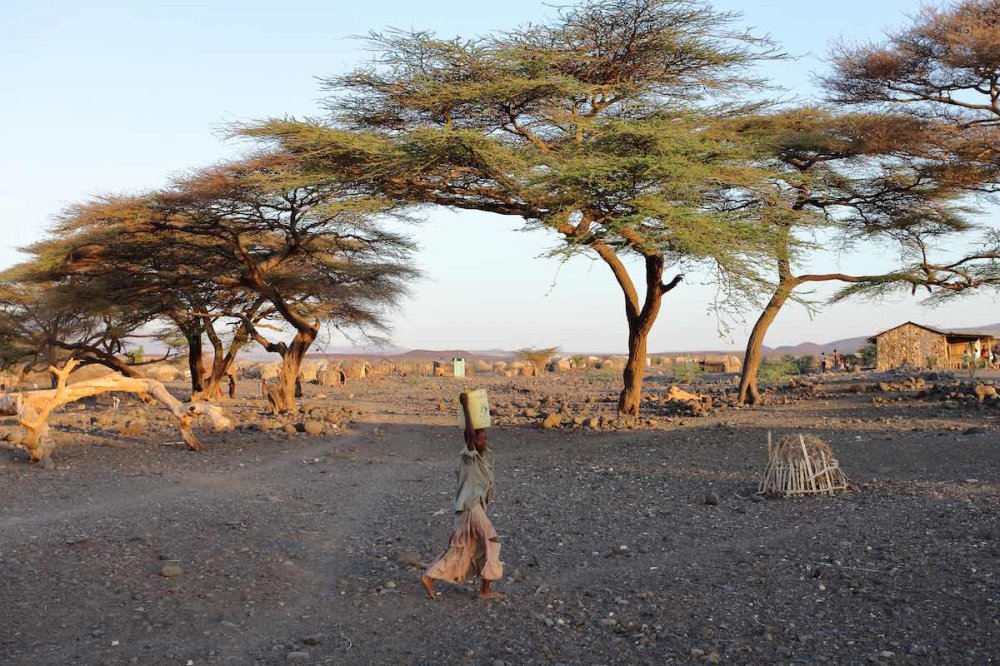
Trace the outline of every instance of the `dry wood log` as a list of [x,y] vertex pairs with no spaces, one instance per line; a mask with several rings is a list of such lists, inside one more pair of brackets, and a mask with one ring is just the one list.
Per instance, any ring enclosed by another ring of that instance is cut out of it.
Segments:
[[688,402],[697,401],[701,401],[705,398],[702,395],[688,392],[675,385],[671,385],[667,390],[666,401],[684,401]]
[[21,443],[28,451],[33,461],[40,461],[49,456],[54,448],[54,442],[49,435],[48,418],[55,409],[65,404],[106,392],[123,392],[135,394],[147,402],[157,401],[164,405],[178,420],[178,426],[183,439],[192,450],[201,450],[201,445],[191,427],[197,416],[209,416],[216,431],[232,430],[233,424],[218,407],[204,402],[183,403],[173,397],[161,383],[153,379],[143,378],[131,378],[116,374],[112,374],[67,385],[67,378],[80,362],[72,359],[61,368],[50,366],[49,370],[57,379],[57,385],[55,389],[10,393],[0,393],[0,414],[16,416],[26,435]]

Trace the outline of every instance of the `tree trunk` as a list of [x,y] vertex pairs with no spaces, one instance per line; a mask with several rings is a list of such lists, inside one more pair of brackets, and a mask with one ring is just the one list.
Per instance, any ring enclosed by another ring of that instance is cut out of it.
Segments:
[[309,348],[318,335],[318,328],[299,329],[282,358],[282,363],[277,380],[277,385],[273,387],[272,398],[275,410],[279,412],[286,412],[294,410],[296,406],[296,382],[299,377],[303,360]]
[[741,404],[753,405],[760,403],[760,396],[757,383],[757,376],[762,360],[762,348],[768,330],[782,307],[792,292],[795,284],[784,284],[775,292],[762,312],[755,324],[747,344],[740,380],[738,400]]
[[[647,339],[655,318],[655,314],[644,322],[636,321],[634,326],[630,321],[629,332],[629,355],[623,373],[623,386],[618,405],[618,416],[637,417],[639,413],[647,353]],[[655,308],[659,308],[658,301]]]
[[188,361],[191,378],[191,384],[192,396],[199,396],[203,394],[205,389],[205,370],[203,358],[203,354],[202,331],[199,327],[196,332],[184,332],[188,345]]
[[230,375],[239,351],[246,345],[249,340],[250,336],[246,326],[239,327],[230,342],[228,352],[225,348],[224,342],[217,332],[212,319],[205,317],[204,322],[204,330],[213,348],[213,360],[211,369],[203,378],[203,391],[192,396],[202,400],[211,401],[222,395],[221,385]]

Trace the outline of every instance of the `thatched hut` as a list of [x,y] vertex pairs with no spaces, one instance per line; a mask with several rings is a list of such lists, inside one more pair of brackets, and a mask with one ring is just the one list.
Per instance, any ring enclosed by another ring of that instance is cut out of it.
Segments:
[[706,355],[699,363],[700,368],[705,372],[710,373],[724,373],[729,374],[741,372],[742,362],[738,356],[730,354],[717,354],[715,355]]
[[179,369],[174,366],[167,364],[156,364],[145,368],[143,374],[148,377],[162,383],[177,381],[181,374]]
[[397,369],[395,365],[392,361],[383,358],[377,361],[372,367],[372,375],[379,377],[386,377],[396,373]]
[[307,360],[302,363],[300,369],[300,375],[303,382],[312,383],[317,380],[317,376],[320,371],[325,369],[327,365],[327,361]]
[[546,368],[549,372],[562,373],[569,372],[573,370],[575,366],[573,360],[568,357],[561,357],[563,358],[554,359],[548,363]]
[[333,364],[327,364],[326,367],[317,372],[316,383],[324,387],[331,387],[344,386],[347,380],[347,376],[344,370],[338,366]]
[[876,369],[882,371],[901,368],[960,369],[966,366],[970,360],[979,358],[984,350],[991,349],[996,341],[991,333],[969,332],[947,332],[912,322],[907,322],[868,338],[868,342],[876,345]]
[[343,365],[343,369],[346,374],[348,379],[363,379],[369,376],[372,372],[372,366],[367,360],[350,360]]

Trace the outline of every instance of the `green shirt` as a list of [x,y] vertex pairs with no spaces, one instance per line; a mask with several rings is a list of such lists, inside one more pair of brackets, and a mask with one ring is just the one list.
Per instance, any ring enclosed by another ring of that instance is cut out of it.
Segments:
[[488,450],[482,454],[476,449],[470,450],[466,448],[462,451],[460,464],[457,473],[458,486],[455,499],[454,509],[456,513],[471,510],[478,503],[485,509],[493,496],[493,482],[492,455]]

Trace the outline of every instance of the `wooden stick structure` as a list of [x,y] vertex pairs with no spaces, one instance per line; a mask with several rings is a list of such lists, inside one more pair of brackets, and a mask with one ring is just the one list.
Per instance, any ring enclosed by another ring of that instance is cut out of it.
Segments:
[[196,417],[204,415],[210,418],[216,431],[231,430],[234,425],[217,406],[202,402],[183,403],[172,396],[163,384],[155,380],[142,378],[131,378],[116,374],[78,382],[67,386],[67,378],[80,362],[70,359],[61,369],[50,365],[49,370],[57,379],[57,385],[55,389],[10,393],[0,393],[0,414],[17,417],[19,425],[24,428],[26,436],[22,444],[28,451],[33,461],[45,460],[56,446],[49,435],[48,418],[55,409],[63,405],[87,397],[107,392],[124,392],[136,394],[148,402],[157,401],[164,405],[178,420],[178,426],[184,440],[191,450],[201,450],[201,445],[191,427]]
[[817,437],[799,434],[798,436],[786,435],[774,442],[768,431],[767,450],[767,464],[760,484],[759,493],[791,497],[820,494],[830,495],[848,490],[849,482],[829,446]]

